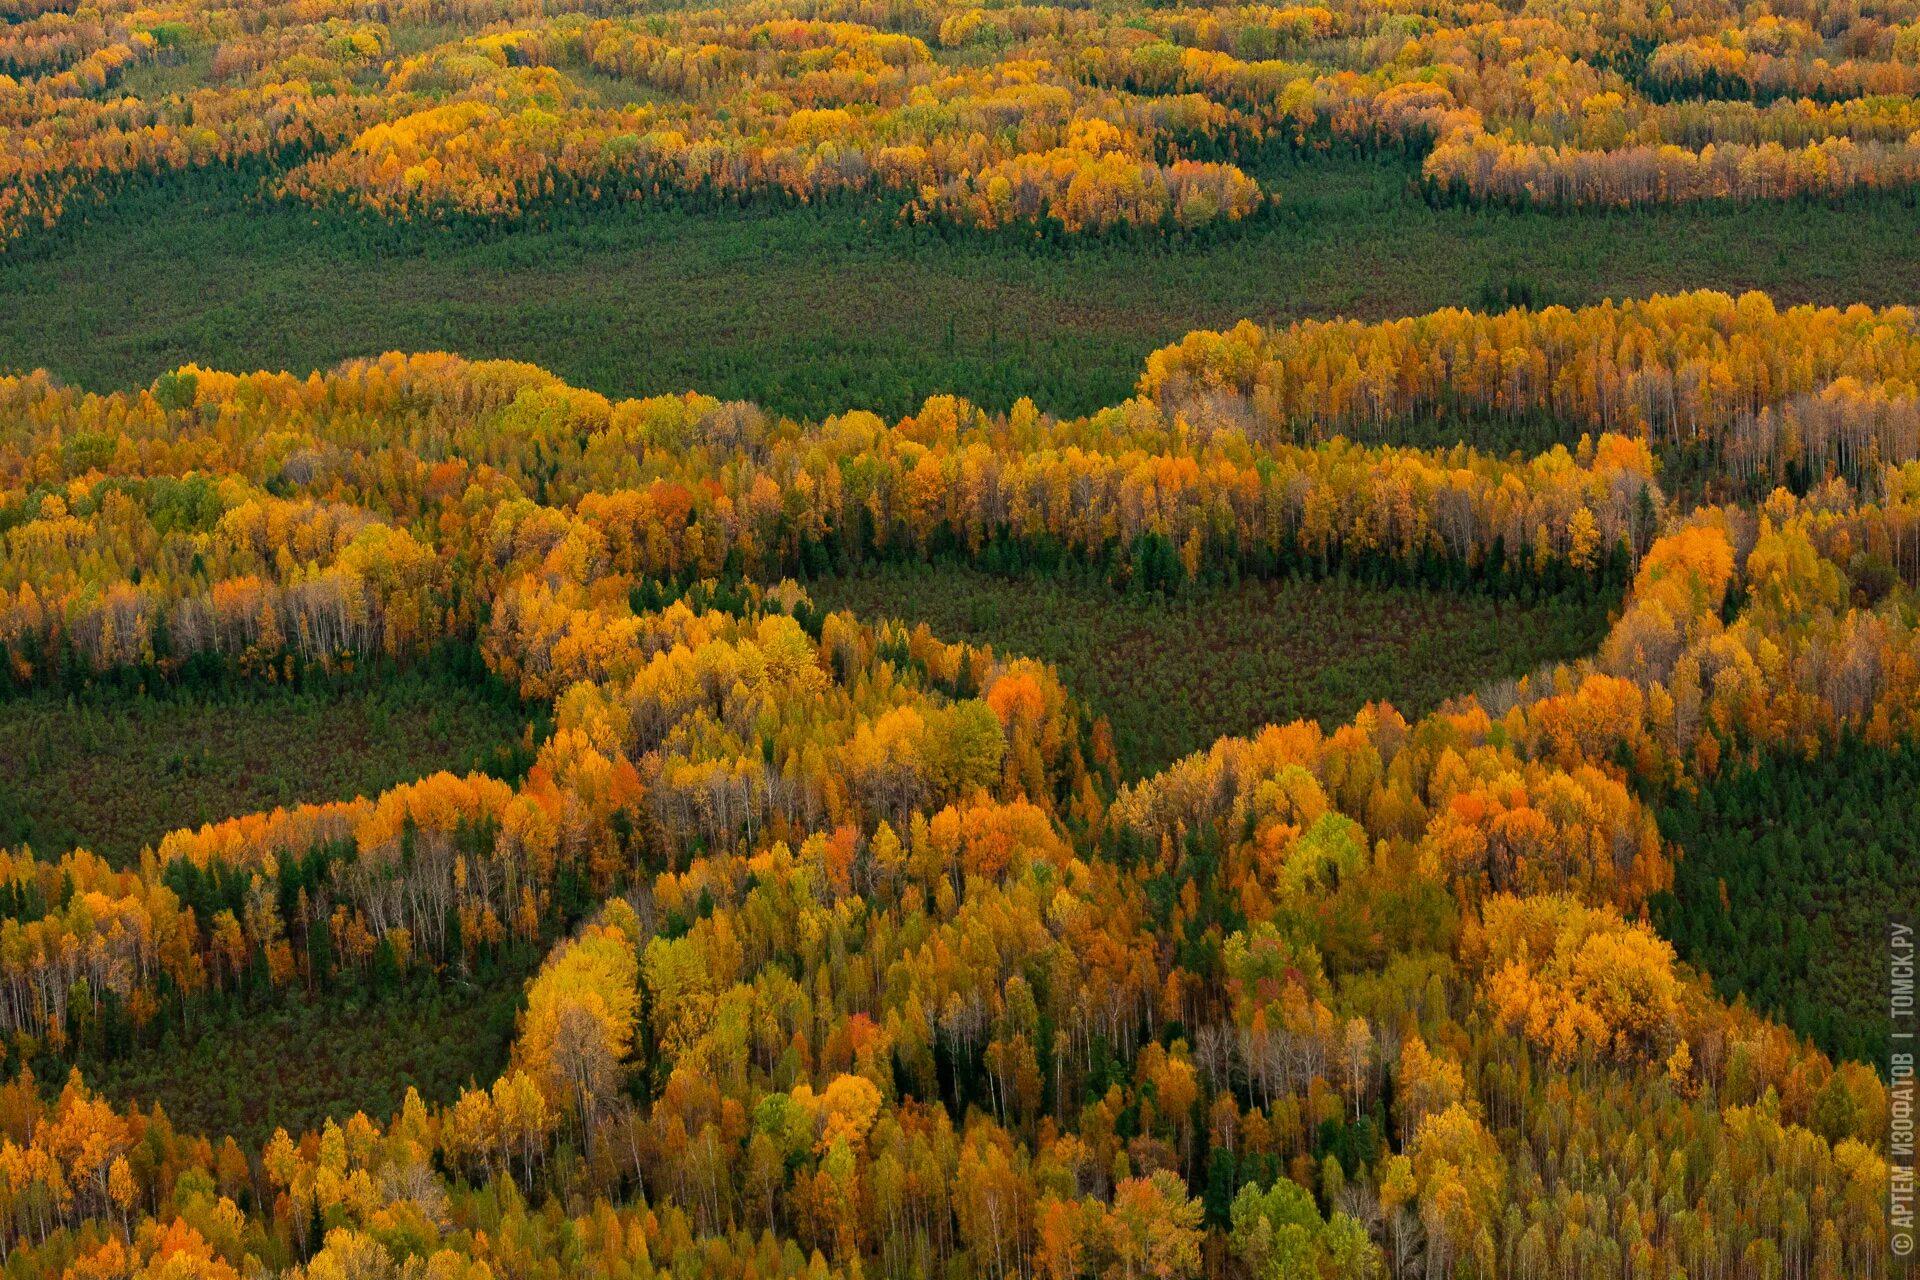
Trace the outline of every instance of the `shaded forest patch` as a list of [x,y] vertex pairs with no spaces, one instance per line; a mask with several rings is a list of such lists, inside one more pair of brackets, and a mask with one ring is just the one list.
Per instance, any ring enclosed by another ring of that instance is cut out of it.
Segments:
[[314,680],[301,688],[245,683],[205,690],[170,688],[128,695],[114,690],[37,690],[0,700],[0,846],[27,844],[46,856],[81,845],[121,866],[171,830],[286,805],[367,796],[438,770],[512,772],[524,768],[529,715],[502,688],[415,669],[338,681]]
[[1596,649],[1609,621],[1607,601],[1551,598],[1534,605],[1423,588],[1375,586],[1342,579],[1249,581],[1172,598],[1120,593],[1100,582],[1044,578],[1005,578],[964,567],[893,564],[809,584],[817,604],[926,624],[943,640],[988,643],[1007,653],[1056,663],[1067,689],[1109,720],[1123,768],[1131,777],[1151,772],[1226,735],[1250,733],[1266,724],[1305,718],[1331,725],[1343,722],[1368,701],[1387,700],[1411,720],[1451,696]]
[[411,1086],[430,1104],[450,1104],[469,1083],[488,1087],[507,1062],[525,969],[505,966],[470,983],[420,979],[413,989],[368,1003],[342,997],[293,998],[266,1009],[246,1009],[240,1004],[198,1020],[184,1033],[170,1030],[156,1049],[105,1060],[82,1060],[88,1083],[119,1105],[163,1106],[177,1131],[215,1136],[229,1134],[253,1149],[265,1144],[279,1126],[294,1134],[319,1130],[329,1118],[343,1122],[359,1110],[382,1123],[398,1113]]
[[1910,924],[1920,917],[1920,750],[1886,751],[1849,739],[1811,759],[1782,753],[1763,757],[1757,768],[1724,775],[1692,797],[1673,797],[1658,812],[1662,835],[1680,845],[1673,892],[1652,899],[1653,920],[1683,958],[1709,972],[1717,992],[1728,1000],[1743,996],[1757,1009],[1779,1018],[1832,1055],[1885,1066],[1890,1025],[1887,1000],[1888,927],[1893,913],[1904,911]]

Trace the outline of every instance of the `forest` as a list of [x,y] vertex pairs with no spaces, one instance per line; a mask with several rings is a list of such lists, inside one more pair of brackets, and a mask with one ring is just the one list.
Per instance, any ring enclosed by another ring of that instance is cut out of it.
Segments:
[[[1576,306],[1687,289],[1764,290],[1783,303],[1905,303],[1920,289],[1920,209],[1909,174],[1916,19],[1902,0],[1766,7],[1695,3],[1677,17],[1637,4],[1201,6],[1101,4],[976,7],[945,0],[760,0],[707,10],[647,0],[295,0],[238,6],[207,0],[16,0],[0,19],[0,370],[48,370],[96,392],[141,385],[182,364],[305,372],[394,349],[525,360],[611,397],[700,391],[813,420],[861,407],[899,418],[942,392],[1003,412],[1023,397],[1058,415],[1086,415],[1127,398],[1144,357],[1196,328],[1344,317],[1378,321],[1449,307]],[[1535,451],[1561,437],[1538,432],[1481,444]]]
[[1663,833],[1687,850],[1669,894],[1653,904],[1653,919],[1692,963],[1713,975],[1718,988],[1789,1020],[1833,1055],[1878,1063],[1889,1053],[1890,1014],[1875,994],[1872,965],[1887,905],[1920,903],[1920,860],[1915,860],[1914,754],[1877,751],[1850,736],[1812,761],[1771,756],[1753,768],[1681,797],[1660,819]]
[[1912,1275],[1888,1192],[1911,1167],[1882,950],[1889,923],[1920,914],[1920,204],[1920,0],[1341,0],[1312,4],[1121,0],[0,0],[0,1274],[30,1280],[1886,1280]]
[[[1829,202],[1721,203],[1553,214],[1456,205],[1433,209],[1408,183],[1408,165],[1355,156],[1307,156],[1270,165],[1288,194],[1272,217],[1211,242],[1175,237],[1037,245],[1012,234],[958,235],[892,222],[856,205],[652,210],[624,217],[594,206],[551,211],[539,223],[461,229],[260,200],[256,182],[212,170],[130,184],[35,237],[0,250],[0,369],[46,369],[93,391],[144,385],[181,364],[308,371],[392,349],[526,360],[612,397],[700,391],[816,420],[856,407],[904,417],[931,394],[956,393],[999,412],[1025,397],[1060,415],[1085,415],[1129,396],[1146,355],[1197,327],[1342,316],[1384,320],[1450,306],[1580,305],[1680,288],[1761,289],[1784,303],[1848,300],[1890,306],[1920,294],[1920,209],[1888,195],[1865,208]],[[1540,428],[1485,444],[1536,449],[1561,437]]]
[[[507,753],[362,793],[181,824],[127,857],[20,843],[0,858],[0,1241],[18,1274],[91,1276],[930,1275],[1012,1278],[1594,1275],[1891,1276],[1889,1091],[1859,973],[1797,940],[1808,901],[1833,904],[1816,929],[1856,939],[1913,890],[1902,780],[1920,721],[1920,438],[1912,408],[1920,329],[1904,308],[1796,306],[1703,291],[1620,304],[1197,332],[1145,361],[1133,397],[1082,418],[936,396],[896,420],[861,410],[805,421],[694,393],[615,401],[527,364],[396,354],[305,377],[181,367],[132,392],[84,393],[43,372],[0,381],[0,656],[16,707],[103,724],[102,703],[235,707],[365,696],[404,712],[418,689],[465,687],[487,716],[436,731]],[[1153,714],[1181,678],[1094,670],[1047,628],[1128,634],[1144,673],[1174,646],[1297,654],[1266,673],[1247,655],[1212,676],[1230,732]],[[1412,630],[1448,653],[1375,666],[1291,614]],[[1533,454],[1388,442],[1438,430],[1513,432],[1547,420],[1579,436]],[[302,1056],[261,1046],[263,1037],[325,1042]]]

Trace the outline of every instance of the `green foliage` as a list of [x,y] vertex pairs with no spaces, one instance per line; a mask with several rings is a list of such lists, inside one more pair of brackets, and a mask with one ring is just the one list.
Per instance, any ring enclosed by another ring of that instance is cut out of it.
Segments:
[[84,1063],[87,1082],[117,1104],[163,1105],[178,1131],[216,1136],[230,1134],[248,1147],[259,1147],[282,1125],[293,1133],[319,1130],[328,1118],[343,1122],[358,1110],[382,1122],[398,1112],[409,1087],[416,1087],[428,1103],[451,1103],[468,1083],[489,1084],[506,1064],[525,969],[510,966],[473,984],[439,984],[426,978],[367,1007],[344,997],[293,998],[270,1009],[248,1009],[236,1003],[215,1016],[169,1030],[156,1050]]
[[131,694],[104,687],[81,693],[41,689],[0,702],[7,732],[0,734],[0,846],[28,845],[51,856],[80,845],[121,866],[172,829],[285,805],[376,795],[386,788],[440,769],[518,774],[527,762],[522,740],[530,717],[504,689],[418,669],[307,683],[302,689],[246,683],[205,689],[159,687]]
[[1231,1205],[1229,1243],[1256,1280],[1312,1280],[1330,1274],[1353,1280],[1375,1273],[1377,1266],[1363,1227],[1349,1215],[1336,1211],[1324,1220],[1310,1192],[1285,1177],[1263,1192],[1254,1184],[1243,1186]]
[[1058,665],[1064,684],[1110,722],[1122,767],[1131,777],[1150,772],[1223,736],[1304,717],[1338,724],[1369,701],[1385,699],[1410,718],[1485,682],[1526,673],[1544,662],[1570,659],[1595,649],[1607,625],[1607,602],[1552,598],[1534,606],[1421,588],[1372,586],[1346,580],[1249,582],[1170,597],[1121,592],[1076,578],[1004,578],[961,566],[896,563],[814,582],[810,589],[821,606],[926,623],[942,639],[987,642],[1006,653],[1044,659]]
[[1706,970],[1725,999],[1740,996],[1808,1036],[1830,1055],[1885,1065],[1889,1031],[1885,966],[1889,922],[1895,912],[1920,913],[1920,751],[1881,751],[1850,738],[1815,758],[1769,755],[1757,769],[1731,772],[1693,797],[1673,797],[1660,812],[1661,833],[1681,846],[1673,891],[1652,900],[1654,922],[1685,959]]
[[157,403],[170,412],[183,411],[193,406],[197,392],[198,380],[196,373],[182,371],[172,371],[161,375],[154,382],[152,391]]
[[[1382,157],[1276,160],[1255,174],[1282,193],[1278,212],[1241,231],[1216,237],[1036,242],[1018,236],[896,227],[884,208],[841,205],[701,211],[658,207],[555,210],[539,226],[411,226],[258,201],[259,173],[209,172],[123,187],[104,206],[81,202],[61,227],[12,247],[0,261],[0,350],[15,367],[43,366],[93,389],[142,384],[187,361],[223,368],[288,367],[300,372],[388,349],[446,350],[536,362],[570,381],[616,395],[701,391],[756,401],[772,413],[818,417],[856,407],[901,415],[935,392],[958,392],[999,410],[1028,394],[1048,412],[1083,414],[1126,398],[1148,353],[1198,327],[1336,314],[1375,319],[1485,301],[1579,303],[1699,286],[1767,289],[1782,300],[1906,301],[1920,284],[1911,247],[1920,233],[1920,211],[1894,198],[1857,197],[1844,207],[1811,202],[1577,213],[1513,213],[1426,205],[1403,163]],[[1501,449],[1539,440],[1483,439]]]

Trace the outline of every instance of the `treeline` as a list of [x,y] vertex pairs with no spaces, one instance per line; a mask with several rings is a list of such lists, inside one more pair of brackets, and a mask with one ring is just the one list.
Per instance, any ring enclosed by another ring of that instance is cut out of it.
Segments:
[[[91,399],[32,375],[3,385],[26,427],[0,467],[19,486],[0,507],[0,643],[15,681],[43,681],[67,669],[174,668],[202,654],[248,669],[339,666],[352,654],[402,660],[504,626],[561,627],[574,609],[536,575],[554,569],[578,578],[808,575],[876,556],[965,554],[1009,567],[1091,563],[1120,583],[1157,591],[1226,576],[1337,568],[1416,582],[1484,583],[1497,592],[1619,589],[1653,534],[1662,503],[1646,448],[1616,437],[1525,463],[1472,453],[1349,446],[1258,448],[1228,413],[1211,419],[1138,401],[1074,423],[1044,418],[1024,403],[1002,418],[944,396],[892,426],[861,412],[813,424],[771,421],[754,407],[692,396],[614,403],[526,367],[422,356],[354,365],[324,379],[179,371],[144,392]],[[364,434],[376,421],[407,425],[377,442]],[[271,451],[258,428],[274,421]]]
[[1763,294],[1700,292],[1578,308],[1517,306],[1497,313],[1449,310],[1389,322],[1305,321],[1270,331],[1246,321],[1227,333],[1199,331],[1150,357],[1139,390],[1164,412],[1216,431],[1236,428],[1263,442],[1326,440],[1338,432],[1362,438],[1395,431],[1402,422],[1524,427],[1542,418],[1582,431],[1618,433],[1643,440],[1660,454],[1669,483],[1686,483],[1716,494],[1754,501],[1781,484],[1803,494],[1834,475],[1869,491],[1889,482],[1882,471],[1920,459],[1920,424],[1912,391],[1920,350],[1910,310],[1799,306],[1782,310]]
[[141,9],[119,0],[83,13],[24,11],[0,39],[0,123],[15,139],[0,196],[0,243],[52,225],[98,188],[131,176],[278,160],[273,189],[290,199],[430,222],[513,224],[557,207],[859,200],[944,226],[1052,237],[1205,233],[1258,216],[1286,194],[1265,189],[1237,161],[1268,148],[1355,148],[1421,155],[1432,194],[1482,203],[1605,208],[1712,200],[1781,200],[1914,187],[1915,22],[1904,8],[1770,12],[1714,3],[1683,14],[1488,11],[1448,5],[1421,30],[1375,0],[1217,10],[1139,6],[1083,16],[1040,5],[988,11],[938,0],[886,5],[847,0],[798,6],[746,0],[715,10],[626,13],[590,0],[524,6],[403,4],[376,11],[292,1],[240,8],[205,0]]

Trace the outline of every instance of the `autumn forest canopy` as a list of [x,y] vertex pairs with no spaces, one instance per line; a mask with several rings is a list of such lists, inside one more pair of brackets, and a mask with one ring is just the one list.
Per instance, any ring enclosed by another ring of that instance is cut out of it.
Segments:
[[[1447,307],[1574,306],[1692,288],[1769,291],[1779,302],[1903,304],[1920,288],[1920,217],[1903,150],[1913,145],[1914,16],[1901,7],[1700,5],[1675,16],[1645,5],[1229,7],[763,3],[715,9],[634,3],[85,5],[0,5],[0,369],[46,369],[95,392],[143,385],[180,364],[307,371],[392,349],[526,360],[611,397],[701,391],[813,420],[861,407],[898,418],[943,392],[1004,412],[1025,396],[1049,413],[1084,415],[1127,398],[1146,355],[1194,329],[1347,315],[1378,321]],[[1475,442],[1535,452],[1558,439],[1537,432]]]
[[1231,4],[905,0],[0,0],[0,1273],[23,1280],[1449,1280],[1893,1280],[1896,1091],[1883,955],[1888,919],[1920,902],[1920,256],[1920,0]]

